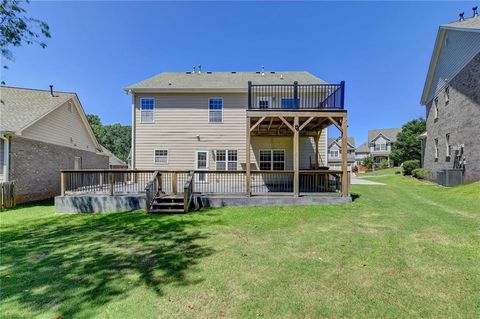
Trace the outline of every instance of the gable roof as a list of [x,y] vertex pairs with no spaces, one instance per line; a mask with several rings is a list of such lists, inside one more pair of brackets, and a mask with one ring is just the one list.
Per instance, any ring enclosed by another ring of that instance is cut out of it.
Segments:
[[6,132],[18,134],[61,106],[71,100],[75,106],[90,137],[99,151],[101,149],[100,145],[94,135],[92,131],[78,97],[75,93],[54,91],[54,95],[48,90],[31,89],[25,88],[1,86],[0,89],[0,132]]
[[356,152],[359,153],[369,153],[370,151],[369,147],[367,142],[362,143],[358,148],[357,146]]
[[171,92],[176,91],[200,91],[217,90],[246,92],[248,87],[248,81],[252,81],[252,84],[293,84],[294,80],[301,84],[325,84],[326,82],[306,71],[277,71],[275,72],[204,72],[200,73],[184,72],[162,72],[152,77],[127,87],[123,90],[138,92],[167,91]]
[[467,18],[467,19],[446,24],[440,26],[437,35],[424,87],[422,94],[420,103],[424,105],[428,104],[449,82],[452,79],[480,52],[480,16]]
[[102,153],[103,153],[109,157],[109,165],[127,165],[125,162],[121,160],[116,156],[109,150],[102,145],[101,146]]
[[[341,147],[341,137],[333,138],[329,137],[328,140],[328,148],[329,148],[334,145],[333,144],[337,143],[338,146]],[[349,137],[351,136],[347,137],[347,143],[348,148],[353,149],[355,148],[355,142],[354,137]]]
[[383,129],[377,129],[369,130],[368,133],[368,143],[370,143],[376,138],[380,135],[382,135],[387,138],[392,142],[395,142],[397,139],[397,135],[401,130],[401,128],[387,128]]

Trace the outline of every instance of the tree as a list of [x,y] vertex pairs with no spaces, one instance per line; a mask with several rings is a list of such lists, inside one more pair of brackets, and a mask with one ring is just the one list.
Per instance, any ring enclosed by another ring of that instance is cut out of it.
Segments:
[[[26,16],[26,10],[22,7],[23,3],[28,4],[28,0],[23,1],[19,0],[1,0],[0,5],[0,48],[2,59],[13,61],[14,59],[10,47],[18,47],[26,44],[29,45],[35,43],[39,44],[42,48],[46,48],[46,43],[41,40],[43,38],[50,38],[51,36],[48,24],[43,21],[30,17]],[[4,70],[9,68],[5,65],[3,65]],[[0,84],[5,85],[4,80]]]
[[420,118],[419,119],[415,119],[408,122],[402,126],[402,130],[398,133],[397,137],[397,141],[393,144],[391,153],[390,158],[396,163],[402,163],[408,160],[421,160],[421,143],[418,137],[421,134],[426,131],[426,123],[424,119]]
[[123,126],[120,124],[102,125],[99,115],[87,114],[87,118],[98,141],[102,145],[123,161],[126,161],[130,151],[131,143],[131,126]]
[[370,155],[369,155],[364,158],[362,163],[366,168],[371,169],[373,167],[374,161],[373,157]]

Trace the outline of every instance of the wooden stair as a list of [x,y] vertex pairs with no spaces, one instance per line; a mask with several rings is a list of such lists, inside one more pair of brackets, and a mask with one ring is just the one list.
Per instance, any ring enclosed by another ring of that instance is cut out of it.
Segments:
[[172,195],[172,194],[167,195],[163,194],[156,195],[150,206],[148,212],[151,213],[185,213],[184,206],[184,198],[183,194]]

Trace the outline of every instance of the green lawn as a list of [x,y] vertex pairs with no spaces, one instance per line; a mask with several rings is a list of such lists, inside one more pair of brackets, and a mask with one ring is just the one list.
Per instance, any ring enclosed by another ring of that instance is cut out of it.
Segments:
[[234,208],[212,209],[184,215],[158,216],[141,212],[87,215],[55,215],[50,202],[39,203],[0,213],[1,223],[1,317],[6,318],[316,318],[324,317],[399,318],[421,317],[440,318],[480,318],[480,184],[448,189],[396,175],[374,178],[387,186],[354,185],[355,201],[351,205],[304,207]]

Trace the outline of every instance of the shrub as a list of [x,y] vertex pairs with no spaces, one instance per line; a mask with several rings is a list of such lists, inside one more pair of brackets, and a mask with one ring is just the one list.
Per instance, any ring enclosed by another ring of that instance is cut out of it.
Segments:
[[412,171],[412,176],[418,179],[425,179],[428,175],[428,170],[427,170],[423,168],[417,168],[413,170]]
[[379,167],[381,169],[385,169],[389,167],[390,165],[388,164],[390,164],[388,160],[384,159],[382,160],[381,161]]
[[371,169],[373,167],[374,161],[372,156],[370,155],[366,156],[363,160],[363,166],[364,166],[369,169]]
[[420,168],[420,161],[418,160],[407,160],[409,161],[405,161],[402,166],[403,168],[403,175],[412,175],[412,171],[415,169]]

